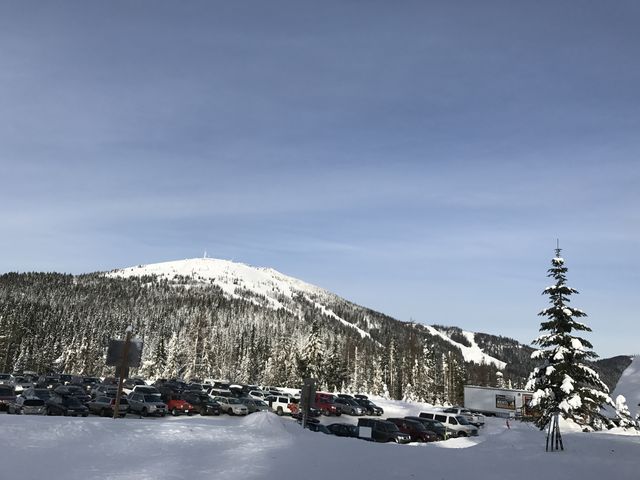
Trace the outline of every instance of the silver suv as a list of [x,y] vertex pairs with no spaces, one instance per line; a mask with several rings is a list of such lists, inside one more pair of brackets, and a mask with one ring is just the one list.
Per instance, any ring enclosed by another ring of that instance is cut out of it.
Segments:
[[167,408],[166,404],[162,402],[160,395],[156,394],[145,394],[137,392],[131,392],[127,397],[129,404],[129,409],[131,413],[139,413],[141,416],[156,415],[163,417],[167,414]]

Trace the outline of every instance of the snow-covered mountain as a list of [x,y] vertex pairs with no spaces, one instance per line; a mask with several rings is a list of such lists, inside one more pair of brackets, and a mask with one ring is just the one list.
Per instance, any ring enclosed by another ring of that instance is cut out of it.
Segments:
[[[231,298],[243,298],[274,309],[291,310],[290,303],[297,296],[301,296],[307,301],[315,306],[325,314],[354,329],[363,337],[369,337],[369,333],[346,321],[326,306],[327,300],[335,300],[340,298],[326,290],[281,273],[271,268],[257,267],[226,260],[205,257],[137,266],[112,271],[106,276],[127,278],[151,275],[180,284],[182,280],[188,280],[190,285],[197,284],[215,285]],[[265,299],[267,302],[259,302],[258,299]]]
[[[244,298],[255,302],[256,297],[268,300],[262,305],[272,308],[290,310],[289,302],[299,295],[312,303],[325,314],[357,330],[362,337],[370,336],[369,332],[354,325],[332,311],[328,304],[344,300],[329,291],[281,273],[272,268],[258,267],[226,260],[205,257],[130,267],[111,271],[108,276],[125,278],[145,276],[149,275],[181,284],[181,281],[186,281],[190,284],[210,284],[218,286],[231,298]],[[461,331],[467,341],[463,344],[453,339],[444,332],[428,325],[426,328],[430,334],[440,338],[460,350],[466,362],[480,364],[492,364],[503,371],[507,363],[484,352],[475,341],[475,332]]]
[[629,366],[624,371],[620,377],[611,397],[615,400],[618,395],[623,395],[626,399],[627,405],[631,414],[635,417],[640,411],[640,356],[635,356]]
[[[485,333],[464,331],[457,327],[404,322],[341,298],[327,290],[276,271],[219,259],[201,258],[152,264],[75,276],[57,273],[8,274],[0,276],[0,371],[56,370],[106,376],[113,373],[103,360],[109,340],[130,326],[145,345],[139,374],[149,378],[227,378],[242,383],[273,384],[295,387],[307,376],[319,377],[325,388],[361,391],[397,398],[457,403],[462,401],[462,384],[496,385],[498,368],[513,386],[522,386],[535,365],[530,358],[531,348],[512,339]],[[629,356],[599,361],[595,367],[606,376],[608,386],[613,386],[630,361]]]

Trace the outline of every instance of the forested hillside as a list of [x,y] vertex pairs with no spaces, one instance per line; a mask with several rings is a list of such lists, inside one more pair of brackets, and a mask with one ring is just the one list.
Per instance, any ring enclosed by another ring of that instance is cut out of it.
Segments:
[[[127,325],[132,325],[136,336],[144,341],[143,363],[136,373],[149,377],[223,378],[238,382],[298,387],[304,377],[317,377],[324,388],[370,392],[397,398],[460,403],[463,383],[496,385],[496,365],[466,362],[461,350],[445,336],[434,335],[432,327],[399,321],[374,311],[358,306],[327,292],[293,289],[289,295],[277,294],[277,300],[243,287],[243,279],[233,279],[234,290],[194,277],[131,276],[124,278],[94,274],[76,276],[53,273],[11,274],[0,275],[0,371],[51,370],[100,375],[113,374],[113,368],[103,365],[109,338],[121,338]],[[475,340],[485,352],[505,362],[504,380],[521,387],[527,375],[530,349],[510,339],[476,333]],[[452,337],[464,339],[461,330]]]

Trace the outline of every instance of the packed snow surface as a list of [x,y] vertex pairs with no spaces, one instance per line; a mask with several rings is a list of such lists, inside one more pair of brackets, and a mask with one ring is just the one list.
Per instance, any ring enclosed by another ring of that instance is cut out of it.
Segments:
[[[368,333],[340,317],[315,299],[335,299],[339,297],[326,290],[281,273],[271,268],[257,267],[221,259],[207,258],[197,258],[131,267],[112,271],[107,276],[127,278],[154,275],[161,279],[174,281],[186,278],[193,282],[203,284],[212,284],[222,289],[227,296],[235,298],[244,298],[241,291],[245,290],[262,297],[267,301],[266,306],[275,309],[288,309],[286,304],[282,304],[282,299],[292,300],[295,295],[301,295],[325,314],[356,330],[363,337],[369,337]],[[255,298],[249,297],[252,302]]]
[[[95,417],[81,418],[20,416],[0,414],[0,462],[2,479],[41,480],[45,478],[72,480],[181,480],[302,478],[306,480],[351,479],[383,480],[394,479],[420,479],[529,480],[573,478],[583,480],[637,480],[640,436],[625,431],[584,433],[567,425],[562,426],[565,451],[545,453],[545,433],[529,424],[511,421],[508,429],[504,419],[489,418],[479,437],[454,439],[436,443],[400,445],[372,443],[357,439],[336,437],[303,430],[293,419],[262,411],[246,417],[199,417],[138,418],[133,416],[122,420]],[[379,402],[388,416],[417,415],[425,406],[399,402]],[[356,422],[355,417],[322,418],[323,422]]]

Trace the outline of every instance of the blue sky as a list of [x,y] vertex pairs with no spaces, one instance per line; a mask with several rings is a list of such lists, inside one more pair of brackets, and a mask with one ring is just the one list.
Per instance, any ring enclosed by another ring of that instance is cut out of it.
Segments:
[[513,337],[528,344],[536,336],[546,299],[541,294],[557,237],[564,249],[571,285],[582,292],[572,304],[588,312],[595,352],[603,356],[638,353],[640,202],[640,6],[634,1],[511,2],[273,1],[3,2],[0,6],[0,271],[58,271],[78,273],[208,255],[276,269],[403,320],[444,324]]

